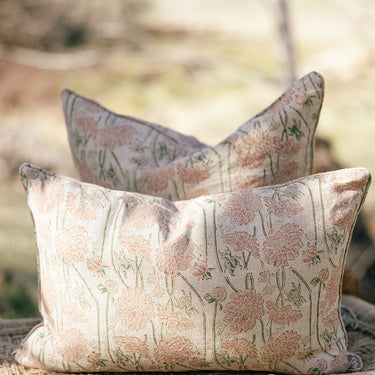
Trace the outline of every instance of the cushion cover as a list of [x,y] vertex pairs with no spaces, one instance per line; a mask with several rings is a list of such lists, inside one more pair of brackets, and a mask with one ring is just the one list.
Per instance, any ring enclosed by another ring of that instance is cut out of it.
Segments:
[[138,192],[150,195],[160,196],[170,200],[179,200],[197,197],[203,194],[212,194],[279,183],[311,174],[315,131],[318,121],[323,99],[324,85],[323,79],[318,73],[312,72],[294,83],[286,92],[269,107],[244,124],[220,143],[213,147],[199,142],[196,138],[187,136],[159,125],[131,117],[116,114],[93,101],[66,89],[62,93],[62,101],[72,156],[82,180],[115,189]]
[[52,174],[25,163],[20,170],[35,225],[38,248],[40,287],[40,309],[44,322],[32,330],[15,357],[21,364],[59,371],[179,371],[205,369],[210,370],[258,370],[291,373],[331,373],[345,371],[349,365],[346,335],[340,315],[341,285],[346,254],[352,230],[369,185],[369,172],[363,168],[349,169],[311,176],[283,184],[174,202],[150,196],[108,189]]

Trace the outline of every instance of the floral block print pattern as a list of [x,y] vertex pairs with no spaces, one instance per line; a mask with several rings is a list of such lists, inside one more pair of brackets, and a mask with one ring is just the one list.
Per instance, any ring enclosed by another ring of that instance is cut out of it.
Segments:
[[62,99],[71,150],[75,164],[83,181],[98,184],[106,187],[163,197],[170,200],[181,200],[194,198],[206,194],[213,194],[280,183],[311,174],[312,166],[314,135],[322,104],[324,88],[323,78],[317,73],[313,72],[296,82],[277,100],[265,110],[244,124],[219,144],[213,147],[201,143],[195,138],[186,136],[158,125],[134,118],[115,114],[93,101],[80,96],[68,90],[62,91]]
[[344,372],[349,366],[346,335],[340,314],[341,283],[348,244],[355,221],[369,186],[369,172],[364,169],[349,169],[312,176],[279,185],[208,196],[177,202],[140,194],[110,190],[52,174],[33,166],[23,165],[20,172],[34,220],[38,247],[40,287],[40,309],[45,322],[32,330],[15,357],[21,364],[58,371],[144,371],[229,370],[255,370],[318,374]]

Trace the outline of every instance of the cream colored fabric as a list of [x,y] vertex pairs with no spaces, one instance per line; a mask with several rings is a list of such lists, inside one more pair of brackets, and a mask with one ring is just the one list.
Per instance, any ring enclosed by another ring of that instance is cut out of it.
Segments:
[[294,83],[284,94],[265,110],[239,127],[236,131],[214,147],[203,144],[193,137],[189,137],[161,126],[131,117],[119,115],[110,111],[93,101],[65,89],[62,93],[62,101],[71,149],[74,161],[82,180],[115,189],[138,192],[174,200],[190,199],[205,194],[213,194],[248,188],[280,183],[311,174],[315,128],[318,122],[323,99],[324,87],[324,80],[318,73],[312,72]]
[[364,169],[350,169],[307,177],[281,185],[260,188],[255,190],[204,196],[191,200],[174,202],[140,194],[110,190],[52,174],[33,166],[23,165],[20,172],[28,197],[28,203],[34,219],[38,246],[40,287],[40,308],[45,323],[33,329],[15,358],[26,366],[47,368],[57,371],[177,371],[202,369],[217,370],[259,370],[292,373],[325,373],[344,372],[348,367],[346,335],[339,313],[341,279],[350,235],[369,185],[369,172]]

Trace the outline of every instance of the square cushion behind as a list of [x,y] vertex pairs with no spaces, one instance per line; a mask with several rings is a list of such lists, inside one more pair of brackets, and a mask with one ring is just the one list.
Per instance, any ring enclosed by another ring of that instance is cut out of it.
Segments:
[[187,136],[159,125],[131,117],[117,114],[95,102],[68,90],[62,91],[62,102],[71,150],[75,164],[82,180],[115,189],[138,192],[163,197],[170,200],[179,200],[197,197],[203,194],[213,194],[248,188],[280,183],[296,178],[311,174],[315,131],[318,122],[324,94],[324,80],[318,73],[312,72],[294,83],[282,96],[266,109],[240,127],[220,143],[213,147],[199,142],[196,138]]

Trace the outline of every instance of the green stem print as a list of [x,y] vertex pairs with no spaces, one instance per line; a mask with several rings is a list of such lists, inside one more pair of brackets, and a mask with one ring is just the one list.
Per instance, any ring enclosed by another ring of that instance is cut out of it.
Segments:
[[104,250],[106,235],[107,229],[108,227],[108,223],[111,212],[111,206],[110,204],[106,219],[105,224],[103,236],[103,239],[101,249],[101,258],[103,255]]
[[111,260],[112,266],[115,271],[119,277],[123,285],[127,288],[129,288],[129,287],[125,282],[121,274],[121,271],[116,267],[116,263],[114,260],[114,239],[116,232],[117,234],[116,229],[118,225],[118,220],[120,215],[123,211],[122,209],[125,204],[125,200],[122,200],[122,201],[118,209],[118,211],[116,215],[114,225],[114,229],[112,234],[111,243]]
[[106,154],[106,150],[102,151],[103,150],[100,150],[99,155],[99,160],[100,172],[99,179],[103,180],[104,182],[106,179],[105,173],[104,171],[104,167]]
[[206,315],[204,309],[205,305],[203,300],[199,293],[197,291],[189,281],[180,273],[178,273],[178,276],[186,283],[196,296],[200,302],[202,306],[202,310],[203,328],[204,348],[204,359],[206,359],[207,351],[207,328]]
[[216,155],[218,159],[219,163],[220,183],[221,181],[221,192],[225,192],[224,186],[223,175],[222,166],[222,160],[221,156],[213,147],[209,147]]
[[330,249],[328,244],[326,227],[325,216],[325,210],[323,202],[322,189],[321,185],[321,181],[318,177],[319,188],[319,192],[321,204],[322,223],[323,227],[324,236],[325,242],[327,249],[328,253],[330,253]]
[[175,181],[176,180],[172,180],[174,185],[176,197],[177,197],[177,200],[181,200],[178,190],[178,187]]
[[217,313],[218,303],[219,302],[215,301],[214,309],[213,322],[212,332],[213,336],[213,355],[217,364],[224,369],[226,369],[220,362],[217,354],[216,341],[216,321]]
[[310,348],[312,345],[312,312],[312,293],[311,289],[307,283],[301,275],[294,269],[290,266],[289,266],[291,271],[299,278],[306,288],[309,294],[309,342]]
[[218,250],[217,239],[217,235],[216,216],[216,202],[214,202],[213,206],[213,225],[214,233],[215,251],[216,255],[217,263],[221,272],[223,272],[223,268],[220,262],[220,261]]
[[158,133],[157,133],[154,139],[152,148],[152,152],[155,164],[158,167],[160,167],[159,163],[157,159],[157,152],[156,148],[157,140],[160,134]]
[[[120,172],[124,179],[124,184],[126,180],[127,182],[128,190],[130,190],[130,184],[128,172],[125,174],[122,169],[121,165],[116,155],[112,150],[111,153],[111,154],[115,161],[118,167]],[[136,189],[135,191],[137,191]]]
[[315,247],[317,244],[317,221],[316,214],[315,205],[313,197],[313,194],[310,187],[306,184],[300,181],[297,181],[297,183],[299,183],[306,187],[309,193],[311,202],[312,211],[314,223],[314,231],[315,243]]
[[112,355],[110,347],[109,332],[110,331],[109,326],[109,308],[110,298],[110,294],[111,293],[107,292],[107,297],[106,316],[106,326],[107,350],[110,357],[113,363],[115,363],[114,359]]
[[231,174],[231,153],[232,145],[230,142],[228,145],[228,166],[227,168],[228,172],[229,190],[229,191],[233,191],[232,185]]
[[166,291],[167,291],[169,298],[166,306],[167,308],[170,303],[172,313],[174,311],[173,296],[173,277],[171,274],[170,279],[170,284],[168,281],[168,276],[166,272],[165,274],[165,279]]
[[96,305],[97,324],[98,344],[98,349],[99,355],[101,352],[101,336],[100,321],[99,308],[99,304],[94,294],[91,289],[88,285],[86,281],[81,274],[75,265],[73,264],[72,266],[75,271],[85,286],[87,290],[91,296]]

